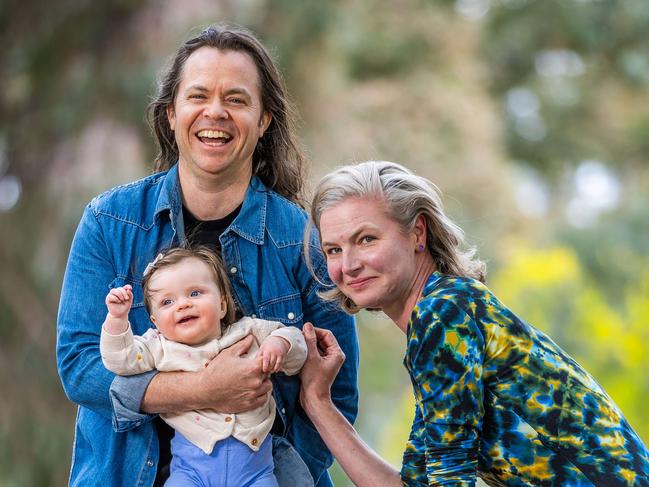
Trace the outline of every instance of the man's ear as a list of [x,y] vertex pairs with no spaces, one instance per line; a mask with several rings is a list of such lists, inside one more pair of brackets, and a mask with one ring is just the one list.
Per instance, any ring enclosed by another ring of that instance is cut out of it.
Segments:
[[171,131],[175,131],[175,118],[176,120],[175,113],[173,103],[170,103],[166,108],[166,113],[168,121]]
[[259,125],[261,134],[260,137],[264,135],[264,134],[268,128],[272,120],[272,115],[269,111],[264,111],[259,121]]

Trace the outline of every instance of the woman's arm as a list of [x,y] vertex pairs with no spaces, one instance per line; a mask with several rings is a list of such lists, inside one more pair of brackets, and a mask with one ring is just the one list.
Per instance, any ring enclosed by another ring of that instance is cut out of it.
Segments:
[[352,482],[359,487],[394,486],[403,486],[399,474],[393,467],[386,462],[363,441],[353,427],[331,401],[330,387],[345,359],[345,356],[331,331],[312,327],[311,323],[306,323],[303,329],[308,351],[308,356],[300,376],[302,383],[300,397],[301,403],[323,440]]

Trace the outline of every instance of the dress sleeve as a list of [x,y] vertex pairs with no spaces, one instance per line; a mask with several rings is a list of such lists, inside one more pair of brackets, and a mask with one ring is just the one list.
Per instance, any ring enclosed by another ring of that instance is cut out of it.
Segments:
[[423,421],[420,407],[417,403],[415,406],[415,415],[410,433],[403,456],[401,474],[401,478],[405,485],[428,485],[426,470],[425,442],[424,438],[425,434],[425,426]]
[[430,485],[473,485],[476,480],[477,458],[480,431],[484,412],[483,399],[482,367],[485,347],[483,334],[471,316],[449,299],[433,299],[419,303],[411,323],[411,334],[408,353],[416,398],[423,422],[427,477]]

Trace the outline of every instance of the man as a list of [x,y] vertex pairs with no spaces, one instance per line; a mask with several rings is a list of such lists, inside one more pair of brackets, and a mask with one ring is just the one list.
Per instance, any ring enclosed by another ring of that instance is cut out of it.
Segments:
[[241,29],[210,27],[181,47],[160,86],[159,95],[150,108],[150,118],[160,146],[155,175],[108,191],[92,200],[86,208],[74,238],[64,279],[58,317],[57,354],[59,373],[68,398],[79,404],[70,485],[162,485],[168,473],[170,432],[155,413],[211,408],[223,412],[236,413],[260,406],[272,388],[277,404],[277,420],[273,429],[275,470],[280,485],[309,485],[312,477],[316,486],[333,485],[326,471],[333,459],[299,404],[299,380],[293,377],[265,377],[256,361],[242,357],[251,345],[251,336],[220,354],[200,373],[152,373],[126,378],[116,377],[103,367],[99,352],[100,328],[106,313],[103,299],[108,288],[131,284],[135,300],[128,318],[135,334],[143,334],[150,322],[144,308],[140,282],[144,268],[162,249],[190,241],[209,244],[219,251],[230,273],[236,304],[243,315],[256,316],[300,327],[306,320],[333,331],[348,358],[332,390],[335,403],[351,422],[357,413],[357,339],[352,318],[324,303],[316,296],[327,270],[314,237],[314,269],[321,279],[312,278],[301,251],[306,216],[299,204],[302,187],[302,155],[292,133],[290,116],[281,78],[267,51],[251,33]]

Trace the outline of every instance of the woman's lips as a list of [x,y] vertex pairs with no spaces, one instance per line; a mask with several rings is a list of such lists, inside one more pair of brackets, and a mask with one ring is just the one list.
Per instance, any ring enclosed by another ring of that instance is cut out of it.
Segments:
[[362,287],[375,278],[373,277],[367,277],[363,278],[360,278],[352,280],[347,282],[347,286],[351,287],[352,288],[358,288]]

